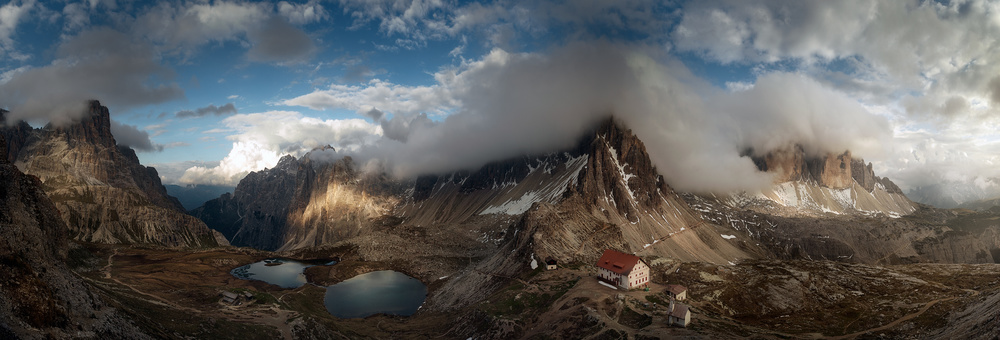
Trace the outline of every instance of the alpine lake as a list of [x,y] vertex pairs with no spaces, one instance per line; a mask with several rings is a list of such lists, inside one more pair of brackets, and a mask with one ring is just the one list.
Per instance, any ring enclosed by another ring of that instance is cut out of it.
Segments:
[[[413,314],[420,308],[427,296],[427,286],[420,281],[403,273],[388,270],[365,273],[327,287],[324,299],[324,305],[330,314],[339,318],[361,318],[380,313],[393,315],[408,316]],[[230,273],[237,278],[247,280],[259,280],[288,289],[294,289],[308,284],[304,272],[306,268],[318,265],[334,265],[337,261],[302,261],[279,258],[272,258],[235,268]]]

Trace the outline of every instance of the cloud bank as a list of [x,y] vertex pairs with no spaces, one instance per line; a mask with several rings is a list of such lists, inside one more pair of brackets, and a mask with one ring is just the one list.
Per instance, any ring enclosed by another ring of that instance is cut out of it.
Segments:
[[103,28],[85,32],[61,44],[56,50],[57,59],[47,66],[25,70],[0,85],[0,101],[11,108],[8,120],[41,120],[63,125],[77,119],[84,113],[84,103],[91,99],[100,99],[103,103],[119,108],[128,108],[147,104],[160,103],[185,97],[183,91],[175,82],[171,82],[173,72],[160,64],[154,51],[150,45],[132,41],[130,37],[110,29]]
[[163,151],[164,145],[157,144],[152,141],[148,132],[141,130],[136,126],[125,124],[112,120],[111,123],[111,132],[115,139],[118,145],[130,147],[137,151],[146,152]]
[[202,117],[210,114],[212,115],[219,116],[231,114],[236,114],[237,110],[233,103],[228,103],[218,107],[213,104],[193,110],[184,110],[176,112],[176,117],[180,118],[195,117]]
[[210,184],[235,186],[247,173],[274,166],[283,155],[290,155],[300,156],[315,148],[329,145],[344,153],[358,152],[364,145],[371,145],[383,135],[379,126],[360,119],[336,120],[322,120],[304,116],[298,112],[280,111],[271,111],[262,113],[239,114],[223,119],[224,126],[238,133],[227,137],[234,142],[231,152],[215,166],[194,166],[186,169],[178,182],[185,184]]
[[[342,151],[364,160],[375,159],[384,162],[396,175],[404,177],[476,168],[488,162],[528,154],[540,154],[570,147],[601,119],[614,115],[635,132],[646,144],[652,160],[671,185],[683,190],[722,192],[760,188],[770,183],[770,177],[757,171],[752,162],[738,153],[749,146],[763,152],[800,143],[811,153],[840,152],[849,149],[861,154],[881,153],[881,144],[892,136],[888,121],[867,111],[861,104],[842,93],[799,73],[775,73],[764,76],[746,90],[733,92],[718,89],[695,77],[683,64],[670,57],[657,54],[653,48],[598,42],[573,43],[544,53],[510,53],[498,48],[482,58],[436,72],[436,83],[428,86],[403,86],[375,80],[360,86],[335,85],[283,102],[318,109],[350,109],[380,125],[380,138],[370,140],[355,150]],[[437,123],[427,118],[427,111],[446,117]]]
[[766,72],[772,68],[790,67],[807,73],[819,82],[842,91],[889,117],[895,136],[887,144],[887,153],[875,159],[876,172],[893,178],[904,190],[930,186],[961,187],[964,192],[978,191],[1000,193],[995,155],[999,152],[995,136],[1000,124],[1000,41],[1000,6],[994,1],[829,1],[799,2],[710,0],[689,2],[683,5],[683,16],[671,34],[673,45],[678,51],[691,52],[720,63],[752,65]]

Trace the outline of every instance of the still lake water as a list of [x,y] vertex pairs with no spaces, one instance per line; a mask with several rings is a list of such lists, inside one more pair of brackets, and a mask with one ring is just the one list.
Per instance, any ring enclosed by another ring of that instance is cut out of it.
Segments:
[[[362,274],[328,287],[323,303],[331,314],[341,318],[358,318],[380,313],[405,316],[413,315],[423,303],[427,295],[426,285],[416,279],[401,273],[387,270]],[[309,263],[287,259],[268,259],[233,269],[230,273],[241,280],[258,280],[289,289],[297,288],[307,283],[303,269],[316,265],[333,265],[335,261]]]
[[328,287],[324,300],[327,310],[333,315],[340,318],[353,318],[364,317],[378,313],[406,316],[414,314],[423,303],[427,295],[427,288],[423,283],[416,279],[399,272],[387,270],[363,274]]
[[266,260],[242,266],[232,270],[231,274],[238,278],[246,280],[259,280],[285,288],[297,288],[307,283],[304,273],[304,269],[319,264],[332,264],[336,261],[308,263],[287,259],[266,259]]

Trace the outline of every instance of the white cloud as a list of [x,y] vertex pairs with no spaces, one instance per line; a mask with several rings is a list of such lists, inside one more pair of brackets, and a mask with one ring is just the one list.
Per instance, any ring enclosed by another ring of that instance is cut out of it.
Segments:
[[[599,120],[614,115],[646,142],[652,160],[672,186],[700,191],[724,191],[756,188],[769,184],[768,176],[758,173],[749,158],[739,156],[744,147],[753,147],[762,152],[796,143],[804,145],[810,153],[839,152],[849,149],[876,154],[889,135],[889,124],[883,119],[873,115],[855,100],[801,74],[774,74],[763,77],[743,91],[733,93],[712,87],[691,74],[684,65],[668,57],[654,58],[647,47],[596,42],[571,44],[545,53],[509,53],[497,48],[481,58],[435,73],[436,84],[425,86],[403,86],[374,81],[364,86],[337,85],[283,102],[288,105],[349,109],[380,122],[387,138],[372,148],[363,148],[355,156],[360,159],[373,158],[383,160],[396,175],[407,176],[475,168],[495,160],[568,148]],[[436,123],[419,120],[416,112],[446,113],[448,118]]]
[[301,106],[316,110],[333,109],[343,109],[354,110],[360,113],[369,111],[373,108],[392,113],[406,114],[410,113],[431,112],[437,114],[445,114],[453,105],[450,90],[441,84],[429,86],[405,86],[374,79],[363,85],[348,85],[334,84],[325,90],[317,90],[311,93],[283,101],[284,105]]
[[29,0],[25,1],[19,0],[15,0],[0,7],[0,52],[11,52],[14,48],[14,43],[13,36],[18,25],[28,12],[32,9],[35,4],[35,0]]
[[282,155],[301,156],[314,148],[329,145],[341,152],[358,151],[362,146],[375,143],[383,133],[380,126],[358,119],[334,120],[322,120],[304,116],[298,112],[280,111],[234,115],[223,120],[223,124],[237,133],[226,138],[233,140],[233,147],[229,154],[215,167],[196,166],[187,169],[179,181],[188,184],[213,184],[236,185],[247,173],[274,166]]
[[684,5],[682,18],[671,34],[673,47],[681,51],[692,51],[719,62],[752,65],[756,69],[788,68],[809,74],[825,85],[840,89],[891,121],[896,134],[886,145],[887,153],[872,159],[878,174],[891,176],[904,190],[930,186],[977,187],[997,182],[990,178],[1000,178],[1000,171],[993,170],[998,152],[996,132],[1000,125],[1000,77],[1000,4],[994,1],[825,1],[803,2],[710,0],[689,2]]
[[300,63],[308,59],[315,50],[315,46],[309,36],[300,29],[291,25],[284,18],[274,17],[264,22],[261,27],[247,32],[254,45],[248,50],[248,57],[254,61],[288,63]]
[[70,31],[77,30],[89,25],[90,23],[90,15],[82,3],[69,3],[62,9],[62,15],[64,19],[64,31]]
[[[723,63],[766,63],[796,61],[808,65],[820,63],[824,72],[847,72],[851,76],[891,88],[890,92],[910,94],[903,97],[909,115],[968,114],[968,108],[956,106],[958,98],[973,99],[988,99],[990,94],[988,84],[1000,71],[1000,27],[994,19],[1000,14],[1000,4],[982,1],[968,1],[949,3],[906,1],[834,1],[800,2],[719,0],[690,2],[685,6],[683,18],[672,33],[674,45],[680,50],[697,52]],[[832,61],[847,61],[846,65],[827,64]],[[843,83],[838,79],[831,79],[830,84]],[[857,85],[851,82],[842,85],[849,88]]]
[[0,86],[8,82],[15,77],[20,74],[31,69],[33,67],[27,65],[8,70],[0,74]]
[[161,45],[171,48],[188,48],[198,46],[213,41],[224,41],[237,39],[241,34],[245,34],[256,22],[261,22],[269,17],[268,10],[263,5],[234,3],[221,1],[211,4],[192,4],[186,7],[162,2],[137,18],[135,27],[138,33]]
[[294,25],[303,25],[315,22],[319,22],[328,19],[329,15],[321,4],[320,4],[315,0],[311,0],[307,3],[301,4],[290,3],[286,1],[279,2],[277,6],[278,12]]
[[251,141],[245,142],[235,142],[232,149],[228,155],[220,161],[218,165],[213,167],[195,166],[186,169],[178,181],[184,184],[206,184],[235,186],[247,174],[252,171],[257,171],[276,165],[282,153],[266,149],[267,146]]
[[222,116],[232,114],[236,114],[237,110],[233,103],[228,103],[221,106],[217,106],[213,104],[192,110],[185,110],[179,111],[175,114],[178,118],[193,117],[203,117],[207,115]]
[[11,107],[11,114],[7,119],[18,120],[40,120],[62,125],[84,114],[83,106],[87,100],[100,99],[102,103],[120,109],[163,102],[185,97],[183,91],[175,82],[171,82],[173,72],[161,64],[151,46],[131,39],[123,33],[109,29],[103,28],[83,32],[61,43],[56,49],[56,58],[50,65],[24,70],[0,85],[0,101]]
[[141,152],[154,152],[163,151],[164,145],[157,144],[152,141],[148,132],[139,129],[137,126],[125,124],[112,120],[110,128],[113,135],[118,145],[126,146]]
[[[211,3],[193,3],[178,6],[168,3],[161,3],[136,19],[136,29],[139,35],[144,36],[170,51],[187,56],[193,54],[196,47],[212,42],[238,41],[251,48],[247,55],[251,60],[266,62],[300,62],[310,55],[314,48],[312,41],[302,30],[289,24],[281,14],[296,14],[295,9],[302,9],[294,6],[290,13],[286,7],[279,6],[279,10],[285,8],[287,13],[275,13],[272,5],[265,3],[216,1]],[[303,9],[302,16],[309,10]],[[307,18],[303,16],[294,20]]]
[[609,33],[627,35],[633,33],[662,39],[673,19],[669,2],[637,0],[603,1],[539,1],[519,0],[488,3],[472,2],[460,4],[437,0],[410,0],[402,1],[380,0],[373,1],[357,0],[342,0],[341,4],[345,12],[353,18],[352,28],[357,29],[374,22],[381,33],[389,37],[396,37],[395,46],[376,45],[378,49],[393,50],[401,47],[408,49],[418,48],[426,45],[427,41],[454,38],[466,35],[475,36],[474,41],[481,41],[488,47],[510,48],[516,46],[520,37],[540,36],[553,31],[564,32],[568,40],[576,40],[582,38],[608,38]]

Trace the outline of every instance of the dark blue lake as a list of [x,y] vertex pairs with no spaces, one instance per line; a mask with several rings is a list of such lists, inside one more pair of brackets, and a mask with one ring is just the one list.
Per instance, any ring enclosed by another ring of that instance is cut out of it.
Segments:
[[307,283],[304,273],[304,269],[319,264],[331,264],[335,263],[334,261],[309,263],[287,259],[266,259],[266,260],[242,266],[232,270],[231,274],[238,278],[248,280],[259,280],[285,288],[297,288]]
[[328,287],[324,302],[329,313],[340,318],[358,318],[380,313],[405,316],[413,315],[423,303],[427,295],[427,288],[423,283],[416,279],[401,273],[387,270],[363,274]]
[[[401,273],[387,270],[362,274],[328,287],[324,299],[324,303],[329,313],[339,318],[358,318],[380,313],[405,316],[413,315],[423,303],[427,295],[427,287],[421,281]],[[230,273],[240,279],[262,281],[289,289],[297,288],[307,283],[304,273],[305,268],[317,265],[332,265],[336,261],[317,261],[305,262],[287,259],[268,259],[233,269]]]

